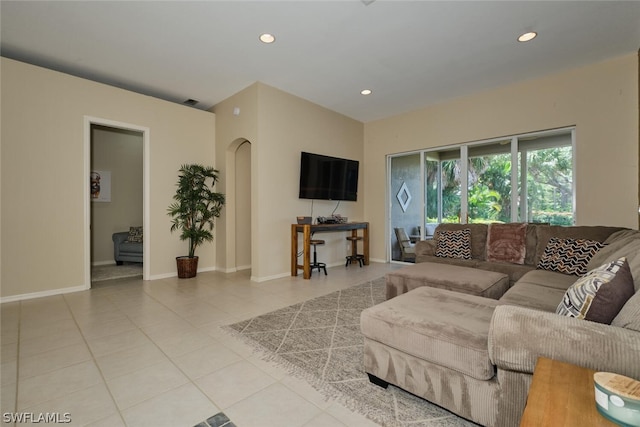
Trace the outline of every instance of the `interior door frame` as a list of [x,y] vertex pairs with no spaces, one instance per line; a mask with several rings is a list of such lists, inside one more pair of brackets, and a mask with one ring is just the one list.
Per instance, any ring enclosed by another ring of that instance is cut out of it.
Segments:
[[97,125],[138,132],[142,133],[143,141],[143,229],[145,233],[143,244],[143,280],[148,280],[151,270],[150,261],[150,241],[152,237],[148,231],[150,226],[150,156],[149,150],[150,144],[150,128],[146,127],[112,120],[89,116],[84,116],[84,154],[84,183],[83,187],[84,197],[84,289],[91,289],[91,208],[90,189],[91,151],[91,125]]

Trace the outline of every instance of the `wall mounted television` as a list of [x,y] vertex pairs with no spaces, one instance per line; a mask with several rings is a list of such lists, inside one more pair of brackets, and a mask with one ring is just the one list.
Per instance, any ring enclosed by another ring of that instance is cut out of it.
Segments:
[[304,199],[337,200],[356,201],[357,197],[359,161],[322,155],[305,152],[301,152],[299,198]]

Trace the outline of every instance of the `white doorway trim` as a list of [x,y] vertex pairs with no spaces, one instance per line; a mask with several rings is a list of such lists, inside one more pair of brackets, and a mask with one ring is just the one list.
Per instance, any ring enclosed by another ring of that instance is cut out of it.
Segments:
[[101,118],[89,116],[84,116],[84,141],[83,145],[84,169],[84,183],[83,187],[84,197],[84,289],[91,289],[91,213],[90,186],[89,180],[91,164],[91,125],[97,125],[139,132],[143,134],[143,228],[144,232],[143,247],[143,280],[149,280],[150,274],[150,259],[151,235],[148,231],[150,226],[150,178],[150,157],[149,153],[150,141],[150,128]]

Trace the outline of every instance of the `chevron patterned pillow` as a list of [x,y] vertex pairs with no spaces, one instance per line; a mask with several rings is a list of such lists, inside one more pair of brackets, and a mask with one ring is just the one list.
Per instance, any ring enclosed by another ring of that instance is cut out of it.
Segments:
[[461,230],[456,230],[438,231],[436,236],[437,242],[435,256],[440,257],[466,259],[472,259],[471,250],[471,229],[463,229]]
[[587,265],[589,261],[595,253],[605,246],[603,243],[586,239],[565,239],[552,237],[546,246],[537,268],[547,270],[560,272],[566,274],[582,276],[587,273]]

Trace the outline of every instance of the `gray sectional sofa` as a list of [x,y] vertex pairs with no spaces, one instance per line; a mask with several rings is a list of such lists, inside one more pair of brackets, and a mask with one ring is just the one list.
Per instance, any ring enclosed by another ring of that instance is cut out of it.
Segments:
[[[562,227],[530,224],[526,226],[526,253],[520,263],[487,260],[487,225],[440,224],[433,240],[421,241],[416,244],[416,265],[387,274],[387,301],[362,312],[361,329],[365,338],[364,364],[372,382],[384,386],[393,384],[479,424],[487,426],[517,426],[524,408],[536,361],[543,356],[601,371],[614,372],[640,380],[640,231],[611,227]],[[588,261],[588,271],[624,256],[629,264],[634,288],[632,295],[609,325],[555,314],[566,290],[580,277],[537,268],[551,237],[594,240],[607,244]],[[436,256],[439,231],[470,229],[472,260]]]

